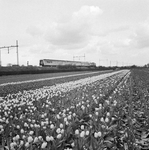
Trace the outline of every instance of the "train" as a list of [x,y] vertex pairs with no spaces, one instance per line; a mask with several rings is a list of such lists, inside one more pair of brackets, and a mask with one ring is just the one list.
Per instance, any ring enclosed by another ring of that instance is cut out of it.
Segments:
[[61,60],[47,59],[43,59],[39,61],[39,65],[43,67],[47,67],[45,66],[52,67],[64,66],[68,66],[83,67],[96,67],[96,63],[92,62],[87,62],[79,61],[75,61]]

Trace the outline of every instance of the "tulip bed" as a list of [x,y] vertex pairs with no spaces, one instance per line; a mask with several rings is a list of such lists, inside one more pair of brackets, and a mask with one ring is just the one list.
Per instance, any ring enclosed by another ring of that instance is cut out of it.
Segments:
[[132,90],[132,95],[131,100],[132,98],[131,105],[131,109],[132,127],[134,136],[136,140],[136,143],[140,149],[143,149],[148,150],[149,148],[149,70],[143,69],[139,69],[141,70],[135,69],[137,70],[133,70],[132,75],[132,82],[131,80],[132,87],[131,92]]
[[[69,73],[71,72],[63,73],[47,74],[37,75],[39,74],[33,75],[20,75],[10,78],[12,77],[6,76],[2,77],[2,79],[0,79],[0,97],[3,96],[7,96],[5,95],[16,93],[19,91],[27,90],[36,89],[40,88],[44,86],[50,86],[55,84],[62,83],[74,80],[78,80],[84,78],[91,77],[97,75],[104,74],[105,72],[108,73],[112,72],[110,69],[109,71],[105,71],[87,72],[75,72]],[[51,79],[49,78],[57,78],[55,79],[49,80]],[[16,83],[21,82],[18,84]],[[8,80],[7,82],[5,81]],[[66,76],[68,77],[65,77]]]
[[88,77],[58,84],[30,90],[22,91],[17,93],[5,95],[0,102],[0,141],[1,149],[18,150],[41,150],[39,149],[48,150],[141,150],[141,148],[146,148],[148,143],[148,134],[147,130],[148,124],[148,104],[147,100],[148,96],[147,83],[145,81],[141,71],[135,70],[130,72],[129,70],[123,70],[121,71]]

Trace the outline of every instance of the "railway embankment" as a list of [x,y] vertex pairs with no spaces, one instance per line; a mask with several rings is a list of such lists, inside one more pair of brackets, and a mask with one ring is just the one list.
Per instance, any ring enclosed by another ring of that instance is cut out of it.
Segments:
[[51,67],[47,67],[31,66],[12,66],[10,67],[0,67],[0,76],[7,75],[13,75],[28,74],[34,74],[49,73],[53,73],[66,72],[81,71],[89,71],[104,70],[109,70],[106,68],[100,68],[102,69],[96,68],[87,68],[83,67],[85,68],[80,67],[82,68],[76,67],[56,67],[58,68]]

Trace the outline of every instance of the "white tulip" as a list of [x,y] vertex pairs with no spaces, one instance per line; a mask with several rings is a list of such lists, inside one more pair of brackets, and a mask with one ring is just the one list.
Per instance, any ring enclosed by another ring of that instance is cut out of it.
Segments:
[[34,140],[33,139],[30,135],[28,138],[28,142],[30,143]]
[[101,137],[102,134],[99,130],[98,135],[98,137]]
[[0,125],[0,129],[3,129],[3,127],[4,126]]
[[38,142],[38,138],[36,136],[34,139],[34,143],[37,143]]
[[27,147],[28,149],[29,145],[29,143],[28,141],[25,145],[25,147]]
[[25,142],[21,140],[20,143],[20,145],[23,145],[24,143]]
[[98,133],[95,132],[94,135],[95,138],[98,138]]
[[74,147],[75,145],[74,141],[72,144],[71,142],[71,146]]
[[54,140],[53,136],[50,136],[50,140],[53,141]]
[[46,136],[46,140],[47,142],[51,141],[51,138],[48,136]]
[[51,123],[50,128],[53,129],[54,127],[53,123],[52,125]]
[[84,130],[84,125],[81,125],[81,129]]
[[105,120],[106,124],[107,123],[109,122],[109,118],[106,117]]
[[61,122],[60,127],[61,128],[63,128],[63,124]]
[[77,116],[75,115],[77,114],[73,113],[73,117]]
[[85,135],[85,131],[83,131],[80,133],[80,137],[84,137]]
[[61,131],[61,129],[59,128],[57,128],[56,132],[59,134]]
[[43,149],[47,146],[47,142],[43,142],[41,146],[42,150]]
[[86,133],[87,137],[89,135],[89,131],[86,131],[85,135]]
[[22,133],[24,133],[24,130],[22,129],[19,131]]
[[94,113],[98,116],[100,114],[97,112]]
[[24,135],[23,134],[22,139],[25,139],[27,137]]
[[104,122],[104,118],[103,117],[99,120],[102,122]]
[[64,129],[61,129],[61,133],[63,134],[64,133]]
[[79,134],[79,130],[77,130],[79,129],[75,130],[75,134],[78,135]]
[[70,122],[66,121],[66,125],[70,124],[68,123]]
[[63,136],[60,134],[58,134],[57,137],[59,139]]
[[18,135],[16,135],[16,140],[19,140],[20,138],[20,136]]
[[110,114],[111,113],[107,112],[107,116],[110,116]]
[[29,134],[32,135],[34,134],[34,131],[30,131]]
[[68,118],[68,120],[71,120],[71,115],[69,115]]
[[65,123],[67,120],[67,118],[64,118]]

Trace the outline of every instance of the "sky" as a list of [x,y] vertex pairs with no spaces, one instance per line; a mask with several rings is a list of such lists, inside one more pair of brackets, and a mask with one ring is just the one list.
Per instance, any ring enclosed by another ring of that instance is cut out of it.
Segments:
[[[149,0],[0,0],[0,47],[7,46],[16,45],[16,40],[18,40],[19,46],[19,65],[27,65],[27,60],[30,65],[39,65],[39,59],[52,59],[69,60],[82,61],[95,62],[97,66],[100,65],[110,66],[117,65],[133,65],[133,64],[141,66],[149,63]],[[8,54],[8,49],[1,49],[1,57],[2,65],[4,66],[8,64],[17,64],[17,59],[16,48],[11,48]],[[75,56],[85,56],[79,58]]]

